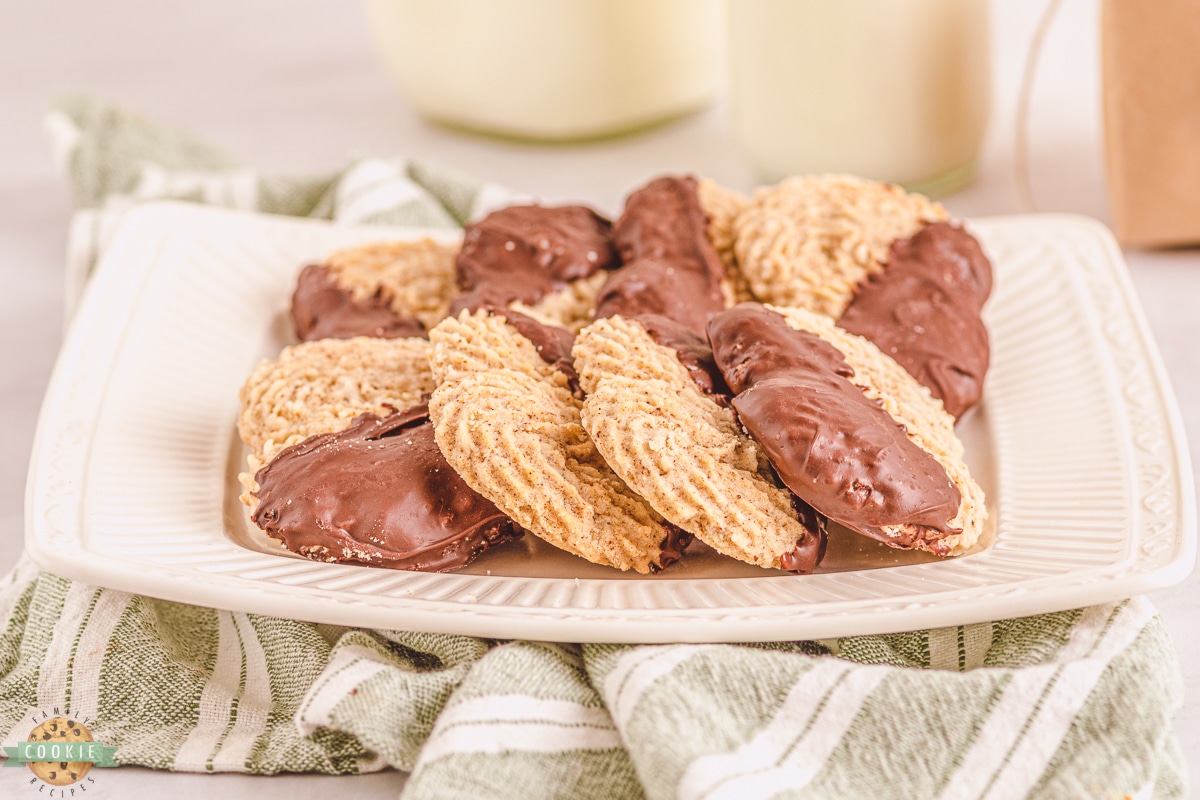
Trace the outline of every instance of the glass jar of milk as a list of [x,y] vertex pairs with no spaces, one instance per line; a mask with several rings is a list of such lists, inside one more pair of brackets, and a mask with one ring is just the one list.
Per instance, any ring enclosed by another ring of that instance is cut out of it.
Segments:
[[369,22],[383,60],[409,101],[423,116],[451,126],[524,139],[567,140],[609,136],[644,127],[699,109],[713,98],[723,65],[720,0],[367,0]]
[[774,181],[791,174],[840,172],[897,183],[926,194],[944,195],[971,182],[990,107],[990,50],[987,0],[731,0],[728,5],[733,132],[764,180]]

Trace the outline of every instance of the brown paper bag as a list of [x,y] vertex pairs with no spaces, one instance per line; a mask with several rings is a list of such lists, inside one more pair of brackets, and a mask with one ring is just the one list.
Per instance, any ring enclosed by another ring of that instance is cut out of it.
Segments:
[[1108,182],[1115,232],[1122,243],[1137,246],[1164,246],[1200,243],[1200,0],[1104,0],[1102,18],[1103,94]]

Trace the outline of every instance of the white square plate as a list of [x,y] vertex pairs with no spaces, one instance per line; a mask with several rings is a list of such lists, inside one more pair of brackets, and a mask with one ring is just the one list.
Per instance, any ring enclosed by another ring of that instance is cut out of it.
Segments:
[[27,494],[27,549],[39,566],[65,577],[175,601],[342,625],[449,632],[497,638],[629,642],[790,640],[866,634],[959,624],[1066,609],[1146,592],[1183,580],[1195,561],[1195,509],[1189,462],[1175,404],[1116,247],[1106,228],[1082,217],[1042,216],[983,219],[970,223],[996,266],[996,287],[985,313],[994,345],[985,401],[959,424],[972,471],[988,493],[989,528],[981,551],[948,561],[894,550],[859,536],[837,536],[818,575],[794,576],[740,564],[701,549],[660,576],[623,575],[555,550],[533,539],[495,549],[458,574],[428,574],[308,561],[288,554],[253,528],[237,498],[245,450],[236,436],[237,390],[260,358],[274,356],[287,341],[286,307],[299,267],[339,247],[414,233],[247,214],[181,204],[157,204],[131,212],[93,279],[57,363],[39,423]]

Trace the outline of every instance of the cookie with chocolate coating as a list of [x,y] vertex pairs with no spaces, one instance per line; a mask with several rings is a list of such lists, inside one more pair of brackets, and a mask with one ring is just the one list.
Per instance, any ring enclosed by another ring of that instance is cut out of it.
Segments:
[[870,342],[839,329],[830,318],[800,309],[773,308],[746,302],[714,318],[708,329],[714,356],[735,396],[732,402],[742,424],[764,450],[785,485],[821,513],[846,526],[898,548],[926,550],[939,556],[960,555],[974,546],[981,534],[986,511],[982,490],[969,474],[951,417],[929,391]]
[[707,342],[680,344],[678,334],[672,346],[648,331],[645,322],[616,316],[598,320],[582,331],[572,351],[585,395],[582,422],[606,461],[621,478],[663,516],[723,554],[758,566],[812,572],[824,546],[824,529],[810,509],[799,517],[794,495],[778,482],[759,446],[742,431],[733,409],[714,398],[713,383],[705,370],[695,364],[690,371],[680,359],[680,349],[696,349]]
[[962,226],[950,221],[944,208],[917,194],[908,194],[897,186],[846,176],[797,176],[757,192],[754,199],[741,209],[732,223],[733,249],[753,298],[774,305],[807,308],[836,318],[840,327],[868,338],[923,383],[956,419],[980,401],[989,360],[989,341],[980,312],[992,286],[991,265],[976,239]]
[[522,530],[493,504],[468,487],[447,463],[436,444],[425,403],[381,418],[369,412],[358,417],[345,430],[313,436],[283,450],[255,474],[257,505],[251,518],[266,534],[294,552],[314,560],[424,571],[449,571],[468,565],[485,550],[521,536]]
[[458,292],[454,282],[454,259],[460,247],[426,238],[417,240],[383,241],[335,251],[322,263],[308,265],[300,274],[292,300],[291,314],[297,338],[304,341],[322,338],[349,338],[360,335],[387,338],[419,336],[447,315],[451,301]]
[[358,337],[347,339],[320,339],[286,348],[278,358],[262,361],[242,388],[239,432],[249,449],[249,470],[239,476],[245,490],[241,498],[256,525],[290,551],[314,560],[426,571],[446,571],[463,567],[489,548],[520,536],[523,531],[496,507],[464,484],[438,450],[423,399],[434,387],[428,361],[430,343],[424,338],[389,339]]
[[990,357],[989,337],[981,313],[992,286],[991,264],[976,239],[960,225],[944,222],[926,224],[912,236],[892,242],[884,269],[871,275],[859,285],[837,323],[840,328],[868,339],[899,363],[942,402],[947,411],[957,419],[981,400]]
[[914,235],[925,223],[949,218],[944,208],[918,194],[908,194],[899,186],[843,175],[793,176],[774,186],[760,188],[733,221],[735,259],[755,299],[773,305],[804,308],[837,318],[844,311],[859,284],[869,275],[882,270],[892,242]]
[[605,272],[620,264],[611,241],[611,222],[588,207],[578,205],[544,206],[535,204],[510,206],[493,212],[466,226],[462,249],[456,258],[456,282],[462,292],[451,304],[450,313],[489,307],[511,308],[544,324],[562,327],[575,332],[589,321],[598,290],[605,280]]
[[595,563],[646,573],[660,570],[677,557],[683,537],[610,469],[580,422],[581,402],[572,391],[568,374],[546,360],[531,341],[500,315],[464,312],[446,320],[429,332],[433,346],[430,361],[437,384],[429,403],[438,446],[466,483],[492,502],[525,529],[548,542]]
[[248,448],[248,471],[239,477],[248,491],[241,498],[249,507],[256,505],[254,474],[285,448],[316,435],[345,430],[357,416],[368,412],[380,417],[414,406],[435,387],[428,360],[430,343],[424,338],[379,339],[366,336],[347,339],[322,339],[286,347],[277,358],[262,360],[239,390],[241,410],[238,421],[238,433]]
[[707,319],[732,303],[732,290],[723,263],[708,233],[709,219],[700,201],[696,178],[689,176],[663,176],[634,191],[627,197],[624,210],[613,227],[613,241],[623,264],[611,273],[597,296],[595,314],[598,319],[619,314],[628,318],[648,314],[665,317],[702,337]]

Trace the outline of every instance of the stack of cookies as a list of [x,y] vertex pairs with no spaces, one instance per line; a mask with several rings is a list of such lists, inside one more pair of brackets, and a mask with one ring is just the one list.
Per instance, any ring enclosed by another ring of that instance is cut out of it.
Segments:
[[970,475],[953,425],[981,398],[989,341],[979,314],[991,288],[991,267],[975,239],[934,203],[893,186],[842,176],[796,177],[743,198],[704,180],[669,175],[632,192],[615,223],[582,206],[503,208],[467,227],[460,247],[421,241],[389,242],[342,251],[301,271],[291,306],[298,343],[260,365],[242,387],[239,432],[249,451],[243,498],[257,526],[290,550],[313,559],[422,570],[452,570],[527,532],[598,565],[656,573],[682,557],[694,537],[732,559],[802,574],[816,571],[830,536],[865,535],[894,547],[954,557],[976,546],[986,514],[983,493]]

